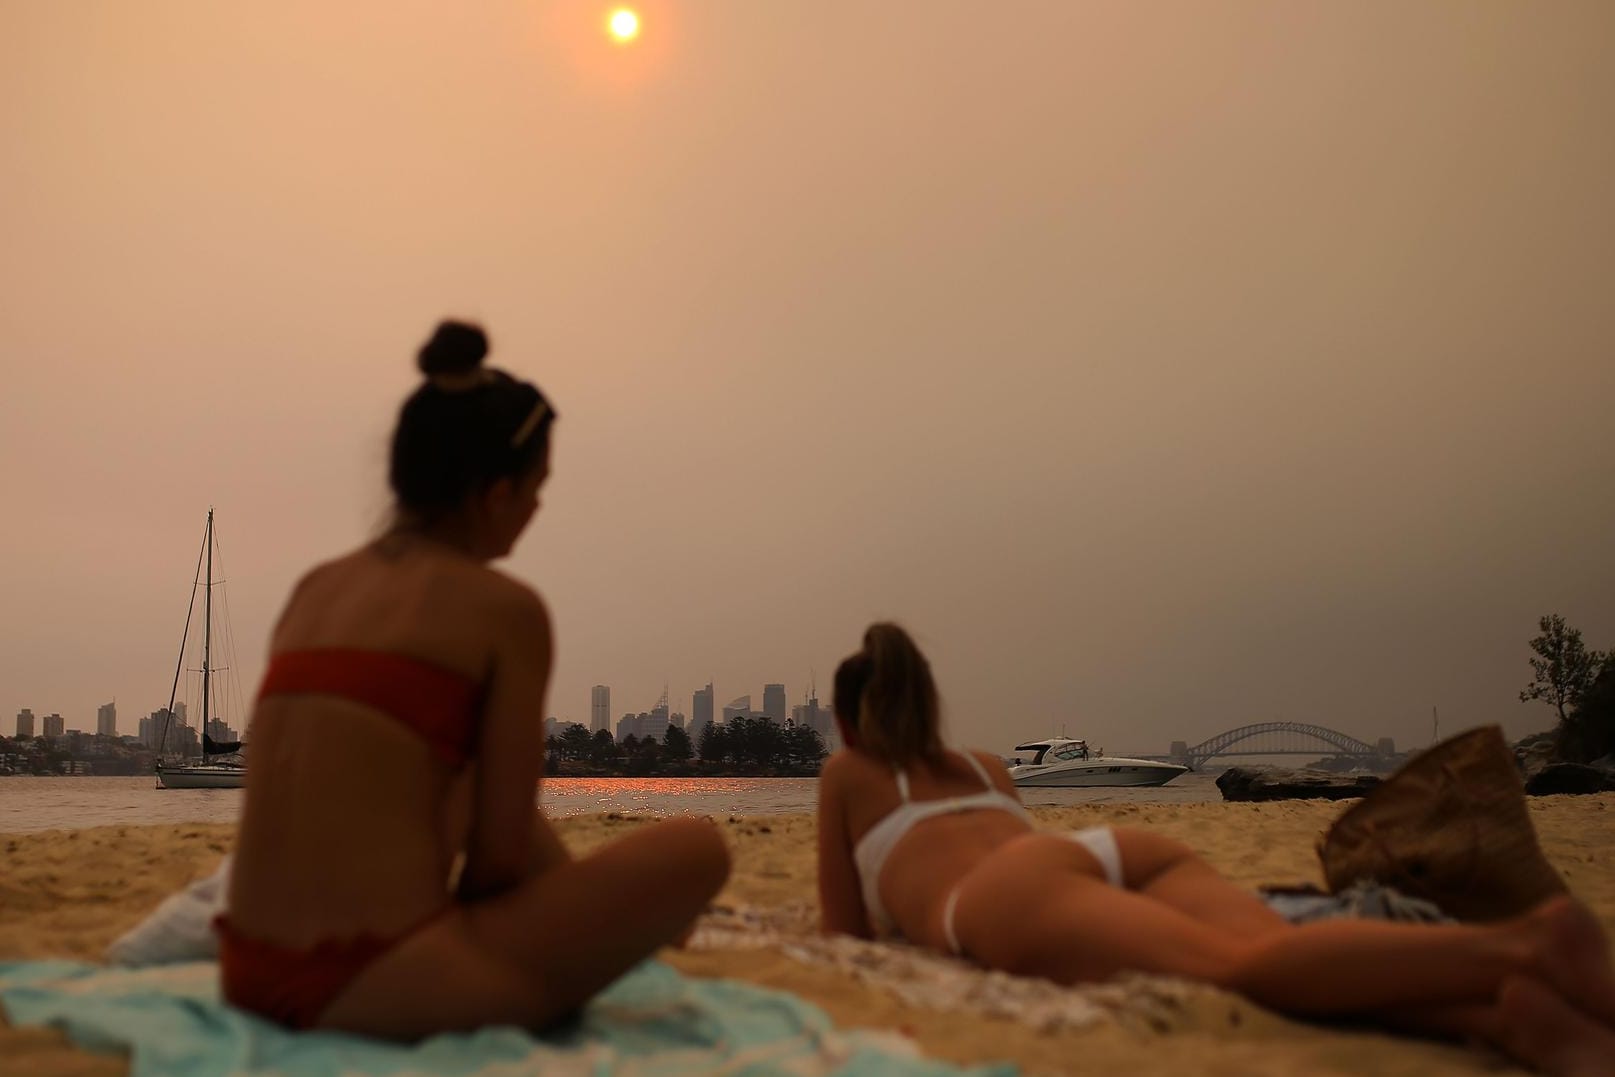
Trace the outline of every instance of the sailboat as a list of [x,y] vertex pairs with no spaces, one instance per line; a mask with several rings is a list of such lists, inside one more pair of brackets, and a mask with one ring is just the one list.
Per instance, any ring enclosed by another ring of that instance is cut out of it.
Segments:
[[[208,733],[213,675],[217,672],[212,661],[213,580],[214,530],[214,512],[210,506],[207,516],[203,547],[193,588],[168,707],[164,711],[163,724],[159,737],[159,755],[156,765],[157,789],[231,789],[245,786],[246,767],[239,754],[242,746],[239,741],[215,742]],[[204,595],[204,613],[201,675],[202,729],[200,762],[191,761],[182,754],[172,759],[162,755],[167,746],[167,734],[174,715],[180,676],[183,671],[191,617],[195,607],[195,595],[200,586]],[[205,584],[202,575],[204,557],[206,566]]]

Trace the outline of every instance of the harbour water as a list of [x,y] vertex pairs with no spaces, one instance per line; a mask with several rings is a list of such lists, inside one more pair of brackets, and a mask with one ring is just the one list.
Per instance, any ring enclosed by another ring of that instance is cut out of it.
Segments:
[[[239,790],[159,790],[151,777],[70,777],[0,777],[0,833],[109,826],[178,823],[231,823],[237,819],[243,793]],[[557,817],[606,812],[639,815],[754,815],[813,812],[816,802],[817,778],[549,778],[542,783],[542,802],[548,815]],[[1207,772],[1183,774],[1166,786],[1125,789],[1022,789],[1022,799],[1031,806],[1091,803],[1187,803],[1219,800],[1215,768]]]

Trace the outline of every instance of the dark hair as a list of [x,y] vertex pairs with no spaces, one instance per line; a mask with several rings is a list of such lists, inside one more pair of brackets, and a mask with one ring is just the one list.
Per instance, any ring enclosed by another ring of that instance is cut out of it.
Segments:
[[401,510],[421,520],[432,521],[454,511],[471,495],[501,479],[522,475],[541,464],[548,454],[550,429],[556,414],[536,387],[481,364],[488,351],[488,340],[480,326],[444,320],[419,352],[416,364],[427,379],[403,404],[392,442],[389,481]]
[[865,631],[862,650],[842,661],[835,674],[832,705],[836,716],[856,729],[861,747],[898,766],[917,758],[934,756],[941,752],[939,696],[927,661],[906,631],[894,623],[875,623]]

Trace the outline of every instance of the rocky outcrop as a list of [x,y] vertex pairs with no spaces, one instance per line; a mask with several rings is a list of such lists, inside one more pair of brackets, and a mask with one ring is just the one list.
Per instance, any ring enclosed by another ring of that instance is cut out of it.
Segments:
[[1550,733],[1539,733],[1523,739],[1515,744],[1513,749],[1516,761],[1524,779],[1528,782],[1546,768],[1558,762],[1556,738]]
[[1381,777],[1364,774],[1338,774],[1320,771],[1262,767],[1233,767],[1218,777],[1217,784],[1225,801],[1259,801],[1293,799],[1321,799],[1336,800],[1362,797],[1381,783]]
[[1526,737],[1513,746],[1514,755],[1524,780],[1525,792],[1529,795],[1587,794],[1615,790],[1615,755],[1602,757],[1587,764],[1563,761],[1559,754],[1559,738],[1552,732],[1543,732]]
[[1551,763],[1538,770],[1525,781],[1525,792],[1530,795],[1587,794],[1615,790],[1615,777],[1600,767],[1571,763]]

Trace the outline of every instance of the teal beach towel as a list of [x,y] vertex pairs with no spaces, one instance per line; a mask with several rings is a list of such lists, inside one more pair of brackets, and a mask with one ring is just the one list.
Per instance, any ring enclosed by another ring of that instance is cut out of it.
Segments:
[[1009,1075],[1017,1071],[1011,1065],[963,1068],[923,1058],[906,1039],[891,1033],[837,1030],[821,1010],[792,995],[733,981],[689,978],[654,960],[631,971],[591,1002],[573,1023],[539,1037],[512,1027],[493,1027],[469,1034],[441,1035],[415,1045],[401,1045],[332,1032],[293,1033],[224,1004],[219,997],[217,964],[208,962],[126,969],[62,962],[0,963],[0,1002],[14,1026],[57,1026],[82,1048],[129,1052],[133,1077],[425,1077],[517,1077],[533,1073],[553,1077],[716,1075],[820,1075],[922,1077]]

